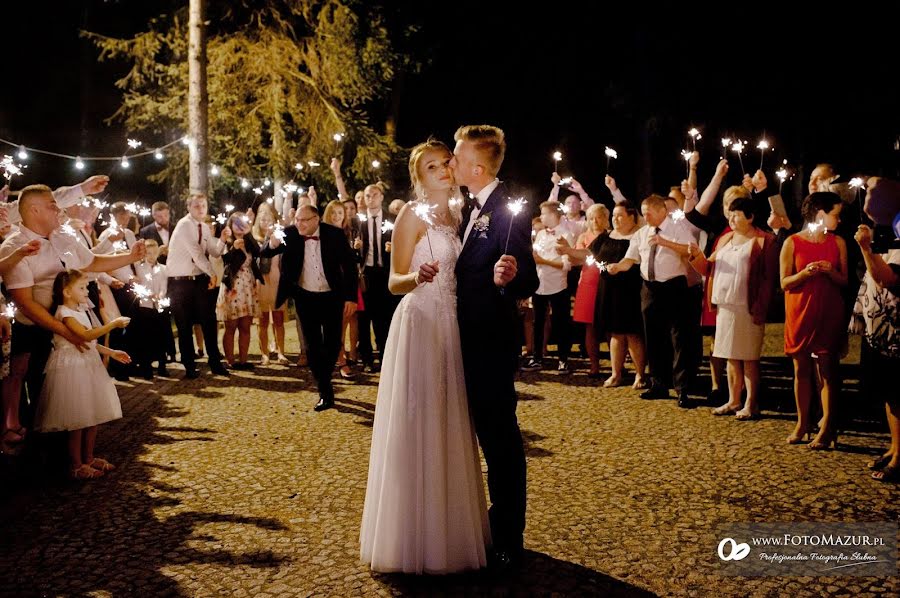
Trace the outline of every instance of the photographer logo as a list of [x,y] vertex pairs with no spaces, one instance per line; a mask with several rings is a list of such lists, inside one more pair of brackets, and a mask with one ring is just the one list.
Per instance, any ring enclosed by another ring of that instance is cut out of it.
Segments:
[[[743,559],[749,555],[750,551],[750,546],[746,543],[736,543],[734,539],[726,536],[718,545],[718,555],[721,560],[725,561],[729,561],[733,560],[738,561]],[[730,545],[729,552],[727,556],[724,551],[726,544]]]

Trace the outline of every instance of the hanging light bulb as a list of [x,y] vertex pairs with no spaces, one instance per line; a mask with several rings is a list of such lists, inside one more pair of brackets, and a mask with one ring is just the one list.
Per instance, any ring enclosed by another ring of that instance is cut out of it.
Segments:
[[20,146],[18,152],[17,157],[22,160],[26,160],[28,158],[28,154],[26,151],[24,146]]
[[373,169],[378,169],[381,165],[380,161],[376,160],[373,160],[371,164]]
[[164,159],[162,158],[164,157],[162,152],[158,149],[157,149],[154,154],[155,159],[160,160]]
[[130,163],[127,158],[128,157],[123,157],[121,161],[121,164],[122,168],[127,169],[130,167]]
[[80,157],[76,157],[75,166],[76,170],[83,170],[85,165],[84,164]]
[[243,189],[245,189],[249,188],[250,184],[248,180],[246,179],[241,179],[241,180],[240,184]]
[[212,165],[210,170],[210,174],[213,176],[217,176],[219,174],[219,170],[217,166],[213,165]]

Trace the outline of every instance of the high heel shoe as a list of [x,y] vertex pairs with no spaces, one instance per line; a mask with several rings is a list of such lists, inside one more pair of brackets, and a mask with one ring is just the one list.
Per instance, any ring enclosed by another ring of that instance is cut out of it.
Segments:
[[812,450],[819,450],[836,449],[837,445],[838,435],[838,431],[832,431],[824,430],[811,442],[806,446]]
[[787,437],[787,443],[792,445],[801,444],[805,440],[809,440],[810,433],[808,432],[801,433],[798,435],[796,431]]

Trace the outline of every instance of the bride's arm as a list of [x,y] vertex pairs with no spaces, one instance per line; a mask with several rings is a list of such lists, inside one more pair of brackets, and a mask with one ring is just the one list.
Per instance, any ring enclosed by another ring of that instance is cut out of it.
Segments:
[[409,293],[418,286],[417,279],[419,272],[409,273],[412,258],[417,240],[426,232],[426,226],[412,211],[407,203],[401,210],[395,222],[392,234],[391,259],[391,266],[388,284],[388,288],[392,294],[399,295]]

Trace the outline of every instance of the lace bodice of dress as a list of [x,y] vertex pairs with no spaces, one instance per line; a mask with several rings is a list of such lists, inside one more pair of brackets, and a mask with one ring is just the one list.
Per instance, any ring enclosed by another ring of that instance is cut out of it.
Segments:
[[457,259],[461,249],[461,242],[455,227],[444,225],[436,225],[428,228],[427,235],[422,237],[416,244],[410,266],[410,272],[416,272],[422,263],[438,260],[439,264],[439,271],[436,282],[421,285],[412,292],[419,294],[435,294],[440,293],[449,298],[455,298],[456,292],[456,278],[454,272]]

